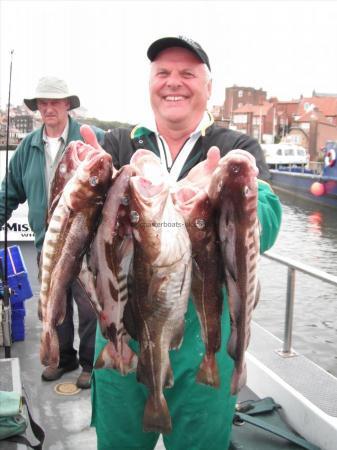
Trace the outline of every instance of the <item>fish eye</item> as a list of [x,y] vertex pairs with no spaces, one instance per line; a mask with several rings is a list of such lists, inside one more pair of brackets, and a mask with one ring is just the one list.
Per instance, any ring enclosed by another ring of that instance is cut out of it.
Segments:
[[243,189],[243,195],[246,196],[249,194],[249,187],[247,186],[246,185]]
[[59,170],[61,174],[65,174],[67,172],[67,168],[66,165],[62,163],[63,164],[60,164]]
[[129,200],[128,196],[123,196],[121,199],[121,204],[125,206],[127,206],[129,204]]
[[195,220],[195,224],[198,229],[200,229],[200,230],[205,228],[206,223],[204,219],[200,218],[199,218]]
[[98,184],[99,180],[97,176],[93,176],[89,178],[89,184],[94,187],[95,186]]
[[130,219],[131,223],[135,224],[139,222],[140,217],[137,211],[134,210],[130,212]]

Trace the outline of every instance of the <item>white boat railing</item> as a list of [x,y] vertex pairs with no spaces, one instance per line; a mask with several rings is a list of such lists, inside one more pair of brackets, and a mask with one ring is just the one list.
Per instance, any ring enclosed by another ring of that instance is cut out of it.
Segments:
[[286,306],[284,330],[283,348],[278,352],[281,356],[286,357],[295,356],[295,354],[292,350],[291,346],[292,342],[293,318],[294,313],[295,291],[295,285],[296,271],[299,271],[320,280],[331,284],[337,287],[337,277],[321,270],[299,262],[287,257],[281,256],[267,250],[262,256],[278,262],[288,267],[287,278],[286,301]]
[[281,170],[284,172],[288,172],[286,171],[293,172],[295,168],[296,173],[305,173],[309,171],[307,170],[310,170],[312,174],[321,175],[322,175],[323,171],[323,166],[325,165],[321,162],[318,162],[312,161],[307,164],[286,164],[282,163],[276,164],[269,164],[269,168],[272,169]]

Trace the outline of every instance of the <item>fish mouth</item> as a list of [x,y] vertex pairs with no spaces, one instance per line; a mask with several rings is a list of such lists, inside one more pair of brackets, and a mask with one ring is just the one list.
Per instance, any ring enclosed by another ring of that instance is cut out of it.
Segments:
[[[219,162],[219,166],[226,163],[230,164],[231,169],[234,174],[238,174],[240,173],[245,176],[250,176],[254,177],[258,176],[259,171],[256,165],[256,160],[254,156],[250,153],[244,150],[240,149],[236,149],[227,153]],[[246,166],[248,161],[248,167]]]
[[89,170],[97,164],[101,159],[102,163],[105,159],[107,162],[110,158],[111,161],[111,156],[107,154],[101,150],[92,149],[87,153],[83,162],[85,163],[87,169]]
[[176,207],[179,211],[183,213],[187,213],[191,211],[193,207],[195,198],[197,197],[199,190],[191,186],[185,186],[187,187],[182,187],[176,191],[172,193],[173,200]]
[[149,179],[139,175],[131,178],[130,181],[136,194],[144,199],[152,199],[157,196],[163,191],[164,183],[162,180],[160,183],[154,183]]
[[173,193],[173,199],[176,209],[184,216],[189,215],[200,201],[207,201],[208,195],[205,189],[201,189],[197,187],[193,186],[184,186],[178,190]]
[[79,167],[78,172],[79,179],[85,182],[89,177],[89,179],[93,177],[97,178],[95,185],[104,179],[108,174],[111,169],[112,165],[112,159],[110,155],[104,151],[91,148],[91,150],[86,154],[85,159],[81,162]]
[[84,161],[87,155],[90,151],[95,150],[90,145],[86,144],[81,141],[75,141],[74,143],[73,141],[73,146],[69,157],[73,160],[75,167],[79,165],[80,163]]
[[[165,178],[165,175],[159,158],[152,152],[144,149],[140,149],[135,152],[130,161],[130,165],[134,170],[139,177],[146,179],[153,185],[162,186]],[[144,182],[141,186],[136,186],[141,188],[142,192],[144,187],[149,189],[149,185]],[[145,196],[148,197],[147,193]]]

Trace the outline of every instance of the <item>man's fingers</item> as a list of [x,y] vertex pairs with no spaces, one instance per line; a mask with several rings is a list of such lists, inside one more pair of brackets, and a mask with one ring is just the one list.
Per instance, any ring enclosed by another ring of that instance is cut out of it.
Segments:
[[85,143],[90,145],[96,149],[100,149],[101,147],[98,142],[95,134],[91,127],[87,125],[82,125],[80,128],[80,132],[85,142]]

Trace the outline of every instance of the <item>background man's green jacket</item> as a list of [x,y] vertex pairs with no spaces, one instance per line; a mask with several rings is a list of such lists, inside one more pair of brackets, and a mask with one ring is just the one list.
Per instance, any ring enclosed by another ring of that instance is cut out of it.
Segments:
[[[45,154],[43,140],[43,126],[31,133],[20,143],[11,159],[9,164],[8,181],[8,219],[20,203],[24,203],[27,199],[29,208],[28,221],[30,226],[35,235],[35,245],[38,251],[41,250],[45,233],[47,205],[47,190],[45,178]],[[69,131],[66,146],[72,141],[79,140],[83,140],[80,134],[80,124],[69,116]],[[3,226],[5,222],[5,180],[3,180],[0,193],[0,226]],[[94,129],[99,141],[103,141],[104,132],[99,129]]]

